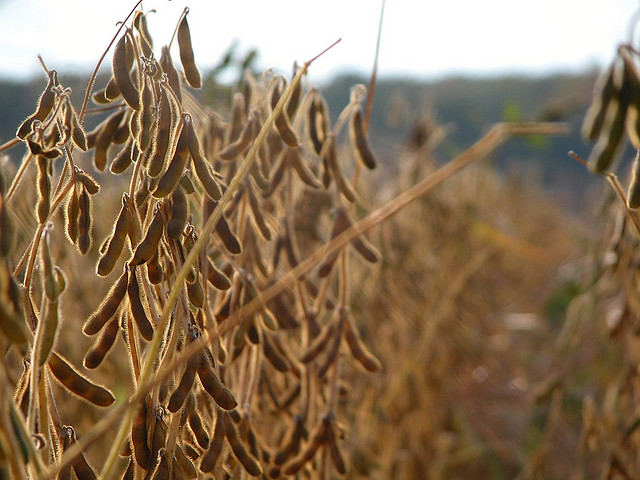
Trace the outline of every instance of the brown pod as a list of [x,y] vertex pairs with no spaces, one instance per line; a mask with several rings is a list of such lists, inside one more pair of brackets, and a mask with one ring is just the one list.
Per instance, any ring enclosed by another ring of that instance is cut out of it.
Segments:
[[82,170],[76,168],[74,172],[76,180],[81,183],[90,195],[96,195],[100,190],[100,186],[97,182],[93,177]]
[[157,108],[157,129],[155,135],[153,136],[152,149],[148,164],[148,174],[152,177],[156,177],[164,170],[165,160],[171,141],[172,114],[171,105],[165,88],[162,85],[159,91],[159,96]]
[[83,151],[87,151],[88,147],[87,133],[82,125],[81,125],[76,112],[70,102],[69,102],[67,106],[71,113],[71,133],[72,139],[75,145]]
[[60,382],[64,386],[71,392],[80,397],[85,399],[98,406],[106,407],[111,405],[116,400],[110,391],[103,387],[92,382],[83,376],[63,358],[53,351],[47,363],[53,374]]
[[252,190],[250,182],[245,182],[246,189],[249,199],[249,203],[252,216],[258,229],[265,240],[270,241],[272,237],[270,228],[266,223],[266,221],[264,217],[263,210],[260,205],[258,199]]
[[158,253],[156,252],[149,260],[146,265],[147,265],[147,276],[151,284],[156,285],[160,283],[164,278],[164,273],[162,268],[159,262]]
[[111,100],[110,99],[106,97],[106,88],[104,88],[93,92],[91,96],[93,102],[98,105],[105,105],[111,102]]
[[146,397],[141,402],[139,407],[137,410],[132,422],[131,438],[135,459],[139,466],[146,470],[150,469],[151,463],[151,453],[148,444],[148,432],[147,423],[148,409]]
[[47,220],[50,210],[51,180],[51,161],[42,155],[37,155],[37,189],[38,195],[37,206],[36,210],[39,223],[44,224]]
[[216,422],[212,439],[210,441],[208,450],[203,455],[199,468],[202,472],[207,473],[212,471],[221,453],[226,433],[225,428],[226,424],[223,419],[224,413],[220,411],[218,411]]
[[227,290],[231,287],[231,283],[228,277],[221,271],[216,268],[208,258],[207,261],[207,279],[211,285],[220,290]]
[[189,27],[187,21],[186,14],[184,14],[178,28],[177,36],[179,48],[179,52],[182,65],[184,69],[185,77],[190,86],[196,88],[200,88],[202,85],[201,77],[195,63]]
[[[286,109],[283,109],[282,113],[277,116],[275,120],[276,128],[283,141],[289,146],[294,147],[298,146],[298,139],[286,115]],[[281,81],[278,81],[273,89],[271,99],[271,106],[274,110],[281,97]]]
[[179,76],[175,68],[171,57],[170,52],[167,46],[163,46],[161,50],[161,54],[160,63],[162,70],[167,76],[168,82],[170,87],[174,93],[177,97],[179,102],[181,102],[181,92]]
[[599,78],[594,87],[594,93],[592,102],[585,115],[581,131],[583,136],[588,140],[595,141],[599,136],[603,126],[605,117],[609,102],[616,94],[616,89],[614,83],[614,78],[616,75],[616,70],[619,66],[616,60]]
[[283,442],[283,446],[276,454],[274,461],[276,465],[282,465],[290,458],[298,454],[300,450],[302,440],[307,438],[308,434],[304,425],[304,418],[300,415],[296,415],[293,417],[294,423],[293,428],[289,430],[289,431]]
[[140,109],[140,104],[139,93],[133,83],[129,72],[130,66],[127,65],[127,43],[130,41],[126,32],[116,44],[113,55],[112,64],[112,68],[113,76],[122,95],[127,104],[132,108],[136,110]]
[[269,339],[269,335],[264,334],[262,343],[263,347],[263,351],[267,359],[273,366],[277,370],[281,372],[285,372],[289,371],[290,367],[287,361],[277,350],[272,344]]
[[[175,449],[174,454],[175,461],[173,466],[174,476],[174,480],[178,480],[182,478],[192,479],[197,477],[197,471],[195,467],[189,458],[185,454],[183,450],[180,445],[176,445]],[[184,474],[182,477],[180,474],[182,471]]]
[[178,139],[173,157],[166,170],[160,179],[156,188],[152,193],[155,198],[163,198],[173,191],[179,181],[184,171],[189,154],[188,137],[189,125],[191,118],[189,114],[182,114],[182,125],[179,134]]
[[298,455],[285,465],[284,473],[288,475],[295,475],[306,463],[312,459],[318,449],[326,440],[329,423],[324,417],[322,420],[317,423],[310,435],[309,441],[305,449],[298,454]]
[[171,396],[168,403],[168,410],[173,413],[177,412],[182,406],[193,385],[193,384],[200,360],[199,355],[195,354],[189,357],[183,374],[180,382]]
[[640,153],[637,153],[636,157],[634,161],[632,172],[632,177],[630,182],[628,191],[627,196],[627,204],[628,208],[633,209],[640,207]]
[[115,342],[119,328],[118,318],[114,317],[111,321],[108,322],[106,327],[102,332],[98,339],[84,357],[84,365],[86,368],[93,369],[99,366]]
[[[195,407],[189,412],[188,419],[188,423],[194,435],[199,446],[204,449],[208,448],[209,442],[209,437],[206,431],[203,426],[200,414]],[[194,357],[198,358],[197,355]]]
[[194,282],[187,281],[187,291],[189,300],[194,307],[198,308],[202,308],[204,301],[204,292],[202,286],[197,278]]
[[158,252],[158,246],[162,236],[164,228],[164,226],[160,208],[156,208],[153,219],[150,223],[144,238],[137,247],[129,263],[129,264],[134,266],[145,263],[150,259]]
[[178,185],[173,191],[171,195],[171,217],[167,225],[166,232],[168,237],[175,239],[179,239],[184,231],[187,222],[188,210],[188,202],[184,190]]
[[210,173],[208,165],[201,152],[199,142],[192,122],[190,122],[188,136],[189,149],[193,162],[196,173],[208,195],[214,200],[219,200],[222,195],[220,184]]
[[128,276],[128,270],[126,267],[118,280],[114,283],[101,304],[98,308],[89,318],[85,323],[83,327],[83,332],[87,335],[93,335],[99,332],[110,318],[115,314],[125,296],[127,290]]
[[121,93],[117,83],[114,77],[112,76],[107,83],[104,90],[104,96],[108,103],[119,97]]
[[202,350],[199,354],[199,362],[197,371],[201,384],[219,406],[226,410],[231,410],[237,406],[237,402],[231,392],[221,384],[217,376],[213,370],[212,366],[206,354]]
[[333,317],[328,324],[323,328],[320,334],[316,337],[300,360],[303,363],[308,363],[315,359],[320,353],[324,351],[329,343],[329,341],[337,335],[339,337],[340,332],[336,332],[337,322]]
[[232,254],[240,254],[242,250],[241,246],[236,236],[233,234],[225,217],[223,213],[216,225],[215,229],[218,235],[221,239],[226,249]]
[[256,134],[255,123],[252,119],[254,118],[254,112],[251,112],[247,120],[239,134],[236,140],[226,145],[223,149],[218,152],[218,156],[223,160],[231,161],[243,153],[250,145]]
[[123,148],[118,153],[112,161],[109,169],[111,173],[118,174],[125,172],[132,162],[132,158],[134,153],[134,143],[133,138],[129,136]]
[[135,480],[135,463],[133,459],[134,458],[131,458],[127,467],[123,475],[122,480]]
[[43,92],[38,99],[36,111],[21,124],[16,134],[19,138],[24,140],[32,131],[32,125],[36,120],[43,122],[52,110],[54,106],[56,96],[54,88],[58,83],[57,78],[57,73],[54,69],[48,72],[48,83]]
[[225,424],[225,434],[231,448],[235,456],[249,474],[255,477],[261,476],[263,472],[261,467],[256,458],[252,454],[248,452],[241,440],[233,423],[229,417],[228,414],[221,412],[222,418]]
[[107,160],[107,151],[112,141],[114,135],[125,113],[125,110],[119,110],[107,118],[102,124],[96,138],[94,148],[94,164],[98,170],[103,171],[105,168]]
[[92,217],[91,212],[91,200],[89,194],[84,186],[82,186],[80,194],[78,198],[78,232],[76,245],[81,253],[84,254],[89,250],[92,241],[91,236]]
[[356,360],[361,364],[364,369],[370,372],[375,373],[379,371],[381,367],[379,360],[372,354],[368,350],[364,344],[356,328],[353,324],[352,318],[348,313],[346,309],[341,309],[341,317],[343,317],[345,339],[353,357]]
[[154,331],[153,327],[146,314],[142,300],[135,267],[131,267],[130,278],[127,288],[127,292],[131,313],[140,333],[145,340],[151,341],[153,337]]
[[609,101],[602,131],[588,158],[589,165],[595,172],[602,173],[610,168],[621,146],[624,132],[625,118],[627,108],[627,104],[616,98],[614,98]]
[[[302,82],[298,82],[295,87],[289,100],[286,107],[286,112],[289,119],[293,119],[298,107],[301,95],[302,89]],[[293,70],[293,75],[295,78],[298,68],[297,63],[294,63]]]
[[157,463],[150,480],[170,480],[170,473],[167,461],[166,454],[164,447],[159,449],[157,455]]
[[293,167],[301,181],[310,187],[316,189],[321,188],[321,183],[306,165],[303,160],[297,148],[288,148],[285,154],[288,160],[289,165]]
[[152,132],[153,130],[155,117],[154,113],[155,109],[153,90],[149,79],[143,77],[143,82],[140,96],[141,98],[141,108],[138,113],[137,122],[138,122],[137,129],[138,134],[136,137],[137,144],[140,151],[145,151],[150,144]]
[[325,157],[327,165],[331,172],[340,193],[350,202],[356,202],[357,196],[350,183],[346,179],[339,162],[335,137],[328,140],[330,144],[327,150]]
[[97,271],[98,275],[105,276],[109,274],[113,269],[122,252],[130,227],[130,222],[134,221],[129,206],[129,198],[128,194],[124,193],[122,199],[122,204],[121,209],[117,218],[107,247],[100,259],[97,266]]
[[374,169],[377,163],[376,159],[371,149],[368,138],[364,130],[362,115],[359,108],[354,111],[351,117],[350,128],[350,136],[352,144],[354,145],[357,158],[369,169]]
[[327,428],[327,437],[326,441],[328,446],[333,463],[337,471],[342,475],[346,474],[347,471],[345,462],[342,454],[339,448],[337,440],[334,429],[334,422],[332,421]]
[[241,135],[241,131],[249,127],[250,122],[246,121],[246,112],[248,108],[246,104],[245,99],[242,93],[236,92],[233,97],[233,104],[231,114],[230,129],[229,127],[226,142],[227,144],[234,143]]

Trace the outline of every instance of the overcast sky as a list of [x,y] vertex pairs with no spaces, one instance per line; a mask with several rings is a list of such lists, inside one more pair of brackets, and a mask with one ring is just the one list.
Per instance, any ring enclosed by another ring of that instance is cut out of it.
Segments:
[[[379,63],[381,75],[431,78],[453,73],[491,75],[506,73],[529,73],[542,74],[552,71],[574,71],[604,64],[612,59],[617,44],[628,40],[630,20],[639,5],[639,0],[469,0],[447,1],[387,0]],[[168,42],[183,8],[190,6],[189,19],[197,64],[202,68],[215,64],[234,40],[238,40],[240,53],[258,47],[260,68],[272,67],[281,72],[289,72],[294,61],[304,62],[340,37],[342,42],[313,65],[310,76],[319,83],[338,72],[350,69],[364,74],[370,70],[374,56],[381,0],[331,0],[315,1],[293,0],[216,1],[210,0],[144,0],[144,10],[156,9],[156,13],[149,15],[149,26],[157,48]],[[41,53],[49,68],[88,71],[94,66],[116,29],[116,22],[124,18],[136,2],[129,0],[0,0],[0,77],[40,75],[36,54]],[[639,26],[634,37],[640,41]]]

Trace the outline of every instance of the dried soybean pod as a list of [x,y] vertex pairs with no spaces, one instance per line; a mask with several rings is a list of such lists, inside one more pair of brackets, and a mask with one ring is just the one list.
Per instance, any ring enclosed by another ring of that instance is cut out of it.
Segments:
[[147,262],[152,256],[158,252],[158,246],[163,233],[164,227],[160,208],[156,207],[153,218],[148,228],[144,238],[137,247],[129,263],[131,266],[139,265]]
[[190,459],[195,461],[196,460],[200,457],[200,453],[195,447],[188,443],[183,443],[183,448],[184,446],[185,453]]
[[177,97],[179,102],[181,102],[181,95],[180,82],[178,74],[173,64],[169,49],[167,46],[162,46],[161,53],[160,64],[164,73],[167,75],[168,82],[170,87],[173,91]]
[[219,200],[222,195],[220,184],[210,173],[208,165],[201,152],[199,143],[192,121],[189,125],[188,139],[189,145],[189,149],[193,162],[196,173],[208,195],[214,200]]
[[352,144],[355,146],[356,155],[361,162],[369,169],[374,169],[377,163],[376,159],[371,149],[368,138],[364,130],[362,115],[359,107],[354,112],[351,117],[350,128],[350,135]]
[[598,137],[604,124],[605,117],[609,102],[613,98],[616,93],[616,89],[614,83],[615,72],[617,67],[617,62],[614,62],[599,78],[594,87],[594,97],[591,104],[586,112],[581,131],[584,138],[595,141]]
[[142,300],[135,267],[131,267],[130,277],[127,289],[127,293],[130,307],[133,318],[143,338],[148,341],[152,340],[154,332],[153,327],[146,314]]
[[113,55],[112,64],[112,71],[117,85],[124,99],[129,106],[136,110],[140,110],[140,103],[139,94],[131,79],[129,72],[130,67],[127,64],[127,51],[128,35],[125,31],[125,33],[116,44]]
[[198,355],[199,356],[199,360],[197,372],[202,385],[220,407],[226,410],[231,410],[237,406],[237,402],[231,392],[221,384],[213,369],[208,357],[202,350]]
[[164,278],[164,273],[161,266],[159,262],[158,253],[156,252],[149,260],[147,263],[147,276],[152,285],[156,285],[160,283]]
[[150,58],[152,55],[153,40],[148,30],[146,19],[146,14],[144,14],[140,11],[137,11],[134,16],[133,25],[137,29],[139,33],[140,43],[144,57]]
[[254,117],[254,112],[251,112],[247,121],[244,125],[236,140],[226,145],[223,149],[219,151],[218,156],[223,160],[231,161],[244,152],[249,146],[255,135],[254,121],[250,120]]
[[191,115],[183,113],[178,139],[173,157],[167,169],[160,179],[157,186],[152,195],[157,198],[163,198],[173,191],[184,171],[189,153],[188,139],[189,123],[191,123]]
[[105,99],[109,102],[119,97],[121,94],[120,90],[114,77],[112,76],[105,87],[104,91],[104,95]]
[[241,253],[242,249],[240,244],[237,238],[233,233],[230,228],[228,223],[223,213],[217,223],[215,228],[218,235],[221,239],[225,247],[229,252],[233,254],[237,254]]
[[98,193],[100,189],[100,186],[94,178],[82,170],[78,169],[75,172],[76,179],[81,183],[90,195],[94,195]]
[[343,319],[345,340],[354,359],[360,363],[364,369],[370,372],[375,373],[379,371],[381,367],[379,360],[366,348],[354,324],[351,316],[346,308],[342,308],[340,314]]
[[113,317],[107,324],[100,336],[84,357],[84,365],[86,368],[93,369],[98,367],[114,344],[119,330],[119,323],[117,317]]
[[122,480],[135,480],[135,463],[133,459],[134,458],[130,458],[128,466],[123,475]]
[[152,153],[148,163],[148,174],[152,177],[157,177],[163,170],[166,156],[169,149],[171,138],[171,132],[172,116],[171,105],[165,87],[161,86],[159,93],[157,117],[157,131],[153,138],[153,144]]
[[330,143],[325,156],[326,161],[329,168],[332,173],[339,191],[350,202],[355,202],[357,197],[356,194],[351,185],[345,178],[339,163],[338,157],[336,140],[333,137],[328,140]]
[[104,121],[95,141],[94,164],[98,170],[103,171],[105,168],[107,160],[107,150],[112,141],[114,135],[126,111],[120,110],[113,114]]
[[619,149],[623,137],[626,111],[626,106],[620,99],[614,98],[609,101],[603,127],[603,131],[599,137],[590,154],[588,160],[589,165],[595,172],[602,173],[609,169]]
[[152,480],[170,480],[168,463],[167,462],[166,453],[164,447],[158,450],[157,457],[157,463],[153,473]]
[[281,372],[286,372],[290,370],[289,365],[285,358],[281,355],[273,345],[269,339],[269,335],[263,335],[262,343],[263,349],[265,356],[269,362],[273,365],[275,369]]
[[79,198],[75,183],[73,188],[69,195],[65,212],[66,227],[65,231],[70,241],[75,244],[78,238],[79,232],[78,228],[79,216]]
[[252,190],[251,185],[248,180],[245,184],[247,193],[249,198],[249,204],[253,219],[261,234],[267,241],[270,241],[272,237],[270,228],[266,223],[263,212],[259,203],[258,199]]
[[189,301],[197,308],[202,308],[204,301],[204,292],[202,286],[197,277],[194,282],[187,281],[187,290]]
[[149,448],[147,439],[148,435],[147,420],[148,412],[147,397],[144,397],[140,403],[132,422],[131,439],[135,459],[139,466],[146,470],[150,469],[151,463],[151,453]]
[[635,158],[632,170],[632,177],[630,182],[628,191],[627,196],[627,204],[628,208],[635,209],[640,207],[640,150],[638,150]]
[[80,397],[85,399],[94,404],[99,406],[106,407],[112,404],[116,400],[110,391],[103,387],[90,381],[73,368],[70,364],[57,353],[52,352],[48,364],[53,374],[60,382],[64,386],[70,391]]
[[301,157],[297,148],[289,148],[285,154],[288,159],[289,164],[294,168],[301,181],[312,188],[317,189],[321,187],[321,183],[320,182],[306,165]]
[[231,287],[231,283],[228,277],[221,271],[216,268],[208,258],[207,260],[207,278],[209,282],[216,288],[220,290],[227,290]]
[[101,276],[106,276],[112,271],[116,263],[122,252],[130,226],[130,224],[133,220],[129,204],[130,200],[128,194],[124,193],[122,199],[122,206],[117,218],[106,250],[100,259],[97,266],[97,273]]
[[324,351],[330,340],[341,332],[336,332],[337,322],[332,318],[328,324],[323,328],[320,334],[316,337],[300,360],[303,363],[308,363],[315,359],[320,353]]
[[200,74],[195,64],[194,55],[191,40],[190,32],[185,12],[181,20],[178,28],[177,37],[181,62],[183,66],[186,79],[189,84],[190,85],[195,88],[200,88],[202,85]]
[[[298,145],[298,139],[286,115],[286,110],[283,110],[281,114],[275,119],[276,128],[281,138],[288,146],[295,147]],[[282,82],[280,78],[272,91],[271,104],[272,109],[274,110],[281,96],[281,86]]]
[[23,140],[32,132],[32,124],[37,120],[41,122],[45,120],[45,119],[54,107],[56,95],[54,89],[54,87],[58,84],[57,77],[57,73],[54,69],[48,72],[48,83],[43,92],[38,99],[36,111],[23,122],[19,127],[16,136]]
[[106,97],[106,88],[104,88],[93,92],[91,96],[93,102],[98,105],[104,105],[110,103],[110,99]]
[[203,454],[199,468],[202,472],[207,473],[213,470],[222,450],[224,440],[226,435],[225,424],[224,420],[222,418],[225,414],[218,410],[213,436],[209,444],[209,449]]
[[186,196],[184,190],[178,185],[173,191],[171,195],[171,217],[167,225],[166,232],[168,237],[176,239],[180,238],[185,228],[188,214],[188,205]]
[[143,151],[148,147],[151,140],[151,136],[154,123],[154,97],[152,88],[150,84],[152,82],[143,76],[142,90],[140,95],[141,99],[141,108],[137,117],[138,125],[138,134],[136,139],[139,150]]
[[134,143],[133,138],[129,136],[124,146],[112,161],[109,169],[112,173],[117,174],[125,172],[127,168],[131,165],[132,161],[132,156],[134,147]]
[[342,475],[346,474],[346,465],[342,454],[340,451],[334,429],[334,423],[335,422],[331,421],[327,428],[327,435],[326,442],[328,446],[333,463],[337,471]]
[[[195,407],[189,412],[188,421],[189,425],[193,433],[199,446],[204,449],[208,448],[209,442],[209,437],[202,424],[201,418],[199,413]],[[194,357],[198,358],[197,355]]]
[[307,123],[308,133],[311,140],[314,149],[316,154],[320,155],[323,147],[323,143],[324,139],[321,140],[318,134],[317,123],[318,116],[317,111],[317,104],[316,99],[314,94],[314,98],[309,102],[309,107],[307,113]]
[[288,475],[295,475],[306,463],[312,459],[318,449],[326,440],[328,423],[324,420],[319,421],[310,435],[309,441],[305,449],[301,452],[288,463],[285,466],[284,473]]
[[90,197],[85,187],[83,185],[78,200],[78,235],[76,244],[80,252],[84,254],[89,250],[92,241],[91,236],[92,217],[91,212],[91,202]]
[[289,432],[283,441],[284,445],[277,453],[274,459],[275,465],[282,465],[290,458],[298,454],[300,450],[301,442],[303,438],[307,438],[308,434],[304,425],[304,418],[300,415],[296,415],[293,417],[294,423],[293,427]]
[[237,431],[233,423],[226,412],[221,412],[222,418],[225,424],[225,434],[231,448],[235,456],[249,474],[255,477],[261,476],[263,472],[261,467],[256,458],[250,453],[249,453],[240,439]]
[[109,319],[115,314],[123,299],[127,291],[128,275],[128,269],[124,267],[123,272],[113,285],[98,308],[89,318],[85,323],[83,327],[83,332],[87,335],[93,335],[99,332]]
[[[294,116],[298,107],[302,89],[302,82],[298,82],[287,104],[286,109],[287,117],[292,120]],[[295,78],[298,68],[297,63],[294,63],[293,70],[293,75]]]
[[197,471],[195,467],[189,458],[185,454],[180,445],[176,445],[174,455],[175,461],[173,469],[176,471],[176,463],[184,474],[184,478],[192,479],[197,477]]
[[168,403],[168,410],[173,413],[177,412],[182,406],[187,396],[191,390],[200,361],[199,355],[195,354],[189,357],[183,374],[179,384],[171,396]]
[[39,223],[42,224],[47,220],[49,214],[50,208],[51,182],[51,161],[42,155],[37,155],[37,167],[38,172],[37,177],[38,188],[37,213]]

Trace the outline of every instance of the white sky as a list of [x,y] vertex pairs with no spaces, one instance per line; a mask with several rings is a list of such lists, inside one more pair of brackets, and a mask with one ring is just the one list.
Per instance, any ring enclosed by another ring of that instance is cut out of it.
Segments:
[[[386,76],[437,77],[452,73],[491,75],[505,73],[541,73],[564,70],[578,70],[611,61],[618,43],[628,39],[630,19],[640,4],[639,0],[444,0],[430,2],[418,0],[387,0],[379,62],[380,74]],[[144,10],[156,9],[157,13],[149,16],[149,26],[157,48],[168,42],[183,7],[190,6],[189,21],[198,67],[215,65],[234,39],[239,41],[239,53],[256,46],[260,51],[259,66],[289,73],[294,61],[304,62],[340,37],[342,42],[312,66],[311,75],[315,82],[323,81],[338,71],[349,69],[364,73],[369,72],[373,61],[381,0],[324,0],[320,1],[288,0],[144,0]],[[36,54],[41,53],[48,67],[61,71],[71,67],[85,71],[92,69],[115,31],[117,21],[123,19],[135,4],[133,0],[0,0],[0,77],[40,75]],[[640,40],[640,25],[636,30],[636,39]]]

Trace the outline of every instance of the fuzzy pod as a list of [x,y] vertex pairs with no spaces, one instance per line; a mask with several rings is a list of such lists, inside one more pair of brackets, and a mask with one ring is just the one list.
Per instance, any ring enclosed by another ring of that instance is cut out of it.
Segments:
[[182,18],[178,27],[177,37],[178,41],[180,58],[183,67],[186,80],[193,88],[200,88],[202,85],[201,77],[195,63],[189,27],[185,13]]
[[130,67],[127,63],[127,43],[130,41],[126,32],[116,44],[113,55],[112,64],[112,73],[121,94],[128,105],[135,110],[140,110],[140,104],[139,93],[132,81],[129,71]]
[[135,266],[145,263],[153,257],[158,251],[158,247],[164,230],[164,226],[160,207],[155,209],[154,216],[147,229],[145,236],[141,242],[137,247],[129,263],[130,265]]
[[156,188],[152,194],[155,198],[161,198],[165,197],[171,193],[179,182],[184,171],[189,154],[188,135],[191,118],[189,114],[182,114],[181,128],[179,133],[178,139],[173,157],[165,172],[161,177]]
[[98,308],[89,318],[85,323],[83,327],[83,332],[87,335],[94,335],[100,331],[109,319],[113,317],[121,304],[127,291],[128,277],[128,270],[127,267],[113,285]]
[[96,341],[86,354],[84,358],[84,366],[89,369],[95,369],[101,364],[107,354],[115,343],[119,329],[119,322],[117,317],[113,317],[107,324]]
[[138,329],[143,338],[148,341],[152,340],[154,333],[153,327],[146,314],[142,299],[135,267],[131,267],[129,282],[127,288],[127,292],[131,313]]
[[52,352],[48,364],[53,374],[68,391],[98,406],[106,407],[111,405],[116,400],[111,392],[102,386],[91,381],[79,373],[76,369],[57,353]]
[[99,260],[97,267],[97,273],[101,276],[106,276],[112,271],[116,263],[122,252],[130,227],[130,222],[134,221],[129,205],[130,200],[128,194],[124,193],[122,199],[122,203],[120,211],[116,219],[108,245],[104,253]]

